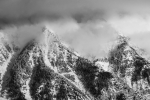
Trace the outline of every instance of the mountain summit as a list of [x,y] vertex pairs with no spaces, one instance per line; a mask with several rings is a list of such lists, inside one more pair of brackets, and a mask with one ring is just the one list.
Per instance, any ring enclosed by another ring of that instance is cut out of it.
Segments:
[[[104,60],[105,62],[98,60],[91,61],[78,55],[76,52],[71,50],[63,44],[55,33],[51,31],[46,27],[44,27],[39,37],[28,42],[25,47],[18,52],[15,52],[11,46],[6,43],[8,42],[1,43],[0,52],[0,67],[4,69],[1,72],[1,96],[3,99],[14,100],[127,100],[135,100],[132,98],[139,98],[139,93],[136,92],[125,79],[127,79],[126,73],[130,67],[123,67],[124,63],[130,66],[130,65],[134,66],[134,72],[130,78],[130,79],[134,84],[136,79],[135,75],[141,67],[135,67],[136,61],[132,59],[130,64],[123,59],[126,58],[129,60],[128,53],[124,53],[129,50],[127,50],[127,44],[123,42],[111,51],[109,57]],[[147,76],[149,74],[148,71],[144,70],[145,66],[142,72],[145,79],[149,80]],[[133,52],[133,48],[129,47],[131,48]]]

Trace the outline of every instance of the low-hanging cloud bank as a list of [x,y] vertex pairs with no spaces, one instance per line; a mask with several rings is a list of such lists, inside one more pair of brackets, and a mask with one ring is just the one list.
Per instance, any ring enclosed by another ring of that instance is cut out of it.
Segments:
[[[116,36],[116,30],[132,38],[135,35],[135,39],[131,42],[139,43],[136,37],[138,33],[141,34],[140,31],[145,32],[145,25],[148,26],[148,19],[150,18],[150,5],[149,7],[150,1],[148,0],[91,0],[0,0],[0,28],[5,28],[2,33],[13,34],[11,33],[18,34],[22,34],[23,39],[20,37],[20,44],[25,43],[29,39],[30,35],[29,34],[33,34],[31,36],[32,37],[36,36],[36,33],[40,33],[41,27],[41,22],[47,22],[50,28],[59,35],[60,38],[67,43],[73,48],[85,56],[89,56],[93,55],[98,57],[106,55],[107,48],[114,40]],[[148,46],[143,47],[147,50],[149,50]],[[134,35],[131,36],[131,34],[136,34]],[[149,31],[147,26],[147,31]],[[27,34],[29,35],[23,35]],[[145,43],[147,42],[142,42]]]
[[94,22],[93,21],[89,21],[86,23],[80,23],[80,24],[73,20],[66,21],[62,20],[54,23],[48,24],[49,28],[50,28],[55,31],[57,35],[58,34],[61,40],[69,45],[70,47],[75,49],[75,51],[79,52],[82,56],[89,57],[96,56],[94,57],[99,57],[106,56],[112,44],[115,40],[117,36],[116,32],[109,24],[104,21],[98,20]]
[[[46,24],[49,28],[49,29],[54,31],[59,37],[62,42],[67,43],[68,46],[78,52],[81,56],[87,57],[89,58],[95,56],[95,57],[99,57],[106,56],[109,49],[109,46],[111,46],[113,40],[114,42],[116,38],[115,30],[111,27],[105,22],[100,20],[95,22],[91,21],[92,22],[82,23],[78,24],[75,20],[69,19],[71,20],[65,19],[67,20],[63,19],[64,20],[60,20],[52,22],[51,23],[47,22]],[[11,27],[7,28],[2,31],[4,34],[8,36],[10,41],[14,41],[15,42],[17,46],[22,47],[31,39],[37,36],[41,36],[37,34],[42,34],[42,30],[43,24],[37,24],[35,25],[23,25],[18,28],[16,27]],[[45,23],[44,24],[45,26]]]

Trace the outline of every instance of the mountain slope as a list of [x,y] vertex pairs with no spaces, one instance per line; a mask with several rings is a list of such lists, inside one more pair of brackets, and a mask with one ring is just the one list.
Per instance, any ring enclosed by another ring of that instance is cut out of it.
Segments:
[[126,37],[122,37],[121,35],[118,45],[115,48],[111,50],[110,54],[108,59],[111,65],[112,69],[112,73],[115,73],[117,76],[118,77],[122,78],[125,83],[132,89],[134,93],[136,93],[138,97],[135,98],[138,99],[142,100],[146,98],[146,100],[149,98],[145,97],[149,95],[149,62],[144,58],[140,55],[138,53],[136,49],[135,49],[131,46],[130,45],[126,39]]
[[[108,68],[104,68],[98,60],[91,61],[78,55],[76,52],[71,50],[62,43],[59,39],[56,34],[52,33],[49,29],[45,27],[39,38],[34,39],[28,42],[24,48],[17,52],[13,51],[10,46],[3,43],[1,45],[0,57],[4,59],[2,62],[0,67],[5,69],[1,72],[2,74],[2,82],[1,97],[11,100],[139,100],[143,100],[144,97],[140,99],[142,94],[141,90],[135,89],[131,83],[136,84],[138,87],[139,85],[138,81],[143,80],[142,82],[149,82],[149,71],[149,67],[145,67],[145,63],[143,63],[145,59],[139,59],[136,57],[140,57],[134,48],[128,45],[128,43],[124,41],[117,45],[110,53],[109,57],[105,59],[108,63],[104,66]],[[140,74],[136,74],[140,71]],[[137,78],[140,76],[140,79]],[[142,63],[138,63],[141,61]],[[145,95],[149,93],[147,92]]]
[[[50,52],[47,52],[47,49],[45,42],[40,42],[35,40],[31,40],[22,50],[22,51],[15,55],[11,59],[4,76],[3,77],[2,92],[2,96],[13,100],[21,100],[38,99],[47,100],[45,99],[55,98],[59,100],[60,100],[60,98],[64,99],[66,98],[68,99],[75,98],[79,100],[87,99],[91,100],[90,93],[89,96],[85,94],[85,90],[82,86],[82,85],[74,71],[76,70],[73,66],[73,56],[70,60],[69,55],[77,56],[76,55],[67,49],[63,50],[64,46],[60,45],[59,41],[58,43],[53,42],[52,46],[57,46],[52,48],[52,50],[48,50]],[[50,93],[46,92],[47,97],[43,97],[43,91],[49,91]],[[61,91],[63,91],[67,94],[61,94]],[[44,88],[47,87],[51,87],[47,90],[44,90],[48,88]],[[56,49],[63,49],[58,51]],[[65,51],[67,55],[63,54]],[[58,95],[63,95],[65,96],[60,96]],[[66,89],[61,89],[64,88]]]

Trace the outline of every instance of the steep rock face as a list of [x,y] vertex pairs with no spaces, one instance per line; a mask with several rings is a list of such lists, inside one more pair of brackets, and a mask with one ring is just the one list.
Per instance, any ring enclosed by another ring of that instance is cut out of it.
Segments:
[[[125,43],[120,45],[112,52],[110,57],[105,59],[106,61],[105,66],[100,66],[103,64],[98,61],[90,61],[80,56],[75,52],[66,47],[58,38],[57,36],[46,28],[44,28],[40,38],[35,39],[30,41],[20,52],[14,54],[13,53],[7,44],[2,44],[1,49],[1,53],[0,57],[3,58],[1,68],[5,63],[7,64],[3,72],[1,96],[6,99],[15,100],[137,100],[141,100],[144,98],[140,98],[143,93],[139,89],[140,93],[136,92],[138,88],[134,89],[132,83],[133,83],[139,86],[139,81],[146,82],[148,83],[149,79],[149,71],[144,70],[150,68],[145,66],[145,64],[138,62],[143,62],[143,59],[138,59],[136,53],[132,47]],[[133,76],[138,76],[137,73],[140,73],[140,79]],[[141,78],[141,76],[142,75],[145,77]],[[142,91],[146,89],[144,87]],[[134,80],[138,79],[137,82]]]
[[[6,69],[3,67],[8,66],[4,64],[7,63],[7,62],[11,55],[11,51],[8,50],[6,46],[2,43],[0,45],[0,65],[1,71],[3,71]],[[1,72],[1,73],[2,73],[3,72]]]
[[51,69],[43,63],[41,62],[45,62],[40,58],[39,58],[37,66],[33,69],[33,72],[31,81],[30,85],[31,89],[31,95],[33,99],[38,100],[70,100],[88,100],[87,96],[81,91],[68,79],[67,78]]
[[7,68],[9,62],[13,53],[13,52],[10,46],[7,42],[1,41],[0,42],[0,91],[2,88],[2,84],[3,80],[2,79],[5,72]]
[[[71,82],[74,82],[77,87],[79,87],[78,89],[83,91],[83,94],[85,90],[90,96],[91,97],[99,99],[109,99],[114,97],[115,100],[119,94],[120,93],[126,94],[125,96],[131,99],[133,98],[133,93],[134,93],[133,89],[126,84],[126,81],[122,80],[122,79],[115,75],[111,75],[110,73],[105,70],[102,71],[100,67],[96,65],[92,62],[84,58],[77,56],[76,53],[72,52],[57,40],[57,37],[52,44],[48,47],[52,47],[54,49],[49,50],[48,56],[49,54],[49,59],[51,63],[54,68],[59,74],[63,75],[68,78]],[[111,80],[109,79],[111,79],[114,81],[110,82]],[[109,97],[106,97],[106,93],[107,95]],[[107,70],[109,68],[108,66]],[[106,92],[103,92],[104,91]],[[121,91],[123,92],[120,92]],[[127,92],[124,92],[125,91]]]
[[[108,72],[101,72],[98,66],[97,66],[92,62],[88,60],[77,55],[78,54],[74,52],[65,47],[57,38],[55,38],[56,40],[48,47],[52,47],[54,49],[50,49],[48,55],[49,55],[49,59],[51,63],[55,68],[54,69],[60,74],[64,76],[69,79],[70,82],[73,82],[76,87],[78,87],[78,90],[80,90],[84,93],[90,97],[90,99],[100,99],[101,97],[101,90],[104,88],[108,89],[109,81],[113,76]],[[103,83],[101,79],[101,78],[103,77]],[[106,78],[105,76],[106,74]]]
[[2,95],[2,97],[5,98],[13,100],[66,100],[91,100],[95,98],[93,97],[92,97],[90,93],[86,92],[87,91],[83,86],[83,84],[78,77],[81,77],[77,75],[76,76],[77,70],[76,66],[76,61],[78,58],[78,56],[69,50],[57,41],[52,42],[51,49],[51,50],[47,48],[45,42],[40,42],[35,40],[31,40],[22,50],[22,51],[12,57],[5,73],[3,77],[2,90],[1,89]]
[[27,44],[19,54],[13,56],[8,66],[4,76],[3,77],[2,91],[3,95],[9,98],[16,100],[27,98],[29,98],[31,97],[28,97],[29,91],[28,83],[32,74],[32,69],[33,69],[36,58],[40,55],[40,50],[37,45],[35,41],[31,41],[31,42]]
[[111,72],[113,73],[119,78],[123,79],[124,83],[127,83],[128,87],[132,90],[133,93],[130,94],[134,94],[133,97],[133,98],[137,100],[141,100],[145,99],[148,100],[147,95],[148,97],[149,91],[149,64],[148,66],[149,62],[146,59],[139,55],[136,49],[135,49],[131,46],[129,44],[122,36],[123,40],[110,52],[109,59],[108,59],[110,63],[112,70]]

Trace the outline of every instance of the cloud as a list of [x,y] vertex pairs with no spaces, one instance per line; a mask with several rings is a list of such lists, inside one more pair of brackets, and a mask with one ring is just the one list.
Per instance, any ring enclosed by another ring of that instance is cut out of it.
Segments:
[[150,36],[150,32],[143,32],[139,33],[130,35],[131,40],[130,38],[130,44],[138,47],[144,50],[146,55],[144,56],[150,57],[149,55],[150,53],[150,48],[149,44],[150,42],[149,38]]
[[107,55],[108,51],[115,40],[117,35],[114,29],[108,24],[104,21],[98,20],[94,22],[93,21],[89,21],[85,23],[78,23],[74,20],[65,20],[67,21],[62,20],[54,23],[49,24],[49,28],[50,28],[56,32],[59,36],[62,41],[66,43],[71,47],[69,48],[74,48],[75,50],[76,51],[83,56],[86,57],[90,58],[91,56],[102,57]]
[[28,25],[23,25],[19,27],[10,27],[6,28],[0,32],[3,34],[4,34],[6,40],[6,37],[8,41],[12,43],[13,41],[15,44],[15,45],[21,48],[25,46],[27,42],[33,39],[34,38],[38,37],[42,32],[42,30],[43,24],[39,23],[41,24],[31,25],[26,24]]
[[146,13],[150,12],[150,6],[149,8],[150,1],[146,0],[129,0],[131,1],[123,0],[125,1],[121,0],[0,0],[0,23],[2,28],[5,25],[10,25],[15,24],[19,26],[19,25],[28,23],[33,24],[46,19],[51,20],[56,20],[61,18],[68,17],[74,18],[77,22],[85,22],[89,20],[105,18],[105,19],[109,18],[117,13],[117,15],[121,16],[121,17],[127,14],[134,13]]
[[123,34],[126,34],[128,36],[133,34],[137,34],[150,31],[150,14],[149,16],[145,16],[133,15],[135,16],[131,15],[133,16],[127,16],[123,18],[120,18],[122,19],[115,17],[117,18],[113,18],[109,20],[109,23],[118,31]]
[[11,27],[7,28],[2,31],[8,37],[10,42],[14,41],[16,45],[20,47],[24,47],[25,44],[30,40],[38,36],[41,36],[38,34],[42,33],[42,28],[45,24],[46,25],[48,26],[50,30],[52,30],[58,35],[62,42],[66,43],[71,48],[78,52],[80,55],[85,57],[90,58],[91,56],[102,57],[107,55],[109,48],[113,42],[116,38],[115,30],[104,21],[98,20],[94,22],[93,21],[89,21],[85,23],[79,23],[72,19],[63,19],[59,20],[51,22],[47,22],[47,21],[42,24],[41,23],[33,25],[23,25],[19,27]]
[[[58,34],[60,38],[85,56],[93,55],[98,57],[106,55],[107,49],[109,45],[114,41],[116,34],[115,30],[120,32],[132,38],[131,34],[138,34],[142,34],[139,32],[145,32],[149,31],[150,5],[150,0],[0,0],[0,28],[5,28],[3,33],[24,34],[29,34],[25,35],[30,37],[29,33],[30,34],[39,33],[42,25],[39,23],[46,22],[49,24],[50,28],[54,30]],[[134,41],[139,44],[138,40]],[[10,25],[12,27],[6,27]],[[22,40],[27,40],[19,38]],[[23,41],[20,43],[24,43]],[[35,36],[37,35],[32,35]],[[136,36],[135,37],[137,40]]]

